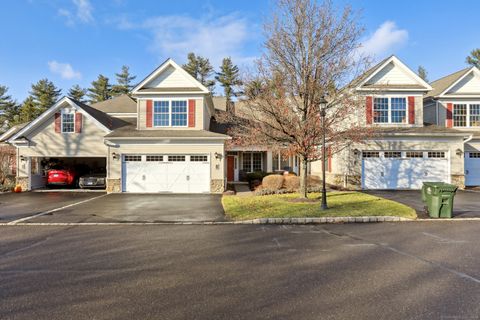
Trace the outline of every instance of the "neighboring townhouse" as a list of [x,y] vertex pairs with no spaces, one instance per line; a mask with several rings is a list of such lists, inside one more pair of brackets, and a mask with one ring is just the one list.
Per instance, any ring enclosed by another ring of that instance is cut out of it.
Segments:
[[[420,189],[424,181],[440,181],[449,182],[463,187],[465,182],[463,157],[464,145],[471,137],[471,133],[442,126],[424,124],[423,107],[423,97],[434,89],[395,56],[391,56],[379,63],[353,82],[357,94],[365,103],[365,109],[355,116],[358,122],[372,129],[372,134],[368,136],[362,144],[355,144],[333,155],[326,163],[326,172],[328,183],[350,188],[363,189]],[[311,164],[310,172],[314,175],[321,175],[321,161]]]
[[14,134],[8,141],[18,149],[18,158],[17,182],[26,190],[45,187],[45,170],[53,160],[68,166],[84,165],[93,168],[103,168],[107,174],[107,192],[120,192],[221,193],[225,188],[225,141],[230,138],[226,135],[210,131],[210,123],[215,111],[211,95],[207,89],[172,60],[168,59],[137,85],[132,91],[132,97],[122,96],[90,106],[66,97],[62,99],[36,119]]
[[9,139],[25,126],[29,123],[24,123],[22,124],[18,124],[11,127],[7,131],[0,135],[0,159],[2,168],[3,174],[15,176],[17,169],[17,165],[16,148],[7,142]]
[[452,128],[466,134],[471,134],[471,139],[465,141],[464,152],[462,155],[464,161],[465,181],[466,186],[480,186],[480,70],[475,67],[470,67],[459,71],[437,80],[431,83],[432,89],[427,94],[424,100],[425,121],[446,128]]

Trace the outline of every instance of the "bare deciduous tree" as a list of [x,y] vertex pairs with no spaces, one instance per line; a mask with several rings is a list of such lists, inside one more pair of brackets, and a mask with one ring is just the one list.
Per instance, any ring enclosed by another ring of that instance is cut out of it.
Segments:
[[[307,198],[307,163],[322,159],[321,146],[325,127],[326,143],[333,154],[353,142],[358,142],[368,134],[368,129],[358,123],[353,116],[360,108],[364,109],[364,101],[355,97],[353,86],[349,81],[364,71],[369,59],[359,54],[360,40],[363,29],[359,26],[357,16],[350,7],[345,7],[339,14],[330,1],[319,3],[314,0],[279,0],[272,19],[264,25],[266,40],[264,46],[265,52],[257,64],[257,72],[252,78],[254,90],[249,85],[245,91],[246,104],[227,120],[233,124],[229,132],[233,137],[233,143],[241,145],[264,145],[291,155],[298,155],[301,159],[301,173],[300,196]],[[328,102],[325,122],[323,127],[319,102],[323,96]]]

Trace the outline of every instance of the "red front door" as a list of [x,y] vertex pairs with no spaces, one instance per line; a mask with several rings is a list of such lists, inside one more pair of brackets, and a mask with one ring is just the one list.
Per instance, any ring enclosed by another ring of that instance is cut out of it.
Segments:
[[234,181],[234,177],[235,167],[234,169],[235,161],[235,157],[233,156],[227,156],[227,181]]

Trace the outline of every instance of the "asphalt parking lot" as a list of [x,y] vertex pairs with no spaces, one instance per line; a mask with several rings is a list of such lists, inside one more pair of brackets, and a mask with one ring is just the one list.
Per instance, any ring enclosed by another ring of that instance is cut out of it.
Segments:
[[13,222],[30,217],[25,223],[75,223],[92,222],[98,223],[125,222],[189,222],[222,221],[226,220],[221,202],[221,195],[216,195],[144,194],[113,194],[97,193],[53,192],[43,193],[28,192],[17,194],[12,193],[0,195],[0,222]]
[[453,222],[420,222],[308,226],[268,226],[256,225],[198,226],[153,225],[147,226],[0,226],[0,319],[235,319],[480,319],[480,249],[478,241],[480,222],[457,221]]

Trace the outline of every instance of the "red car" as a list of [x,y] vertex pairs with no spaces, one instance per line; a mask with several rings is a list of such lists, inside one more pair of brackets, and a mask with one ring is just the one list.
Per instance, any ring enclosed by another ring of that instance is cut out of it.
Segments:
[[47,185],[50,186],[67,186],[76,185],[77,175],[75,171],[71,169],[62,168],[58,167],[59,168],[53,168],[47,171]]

